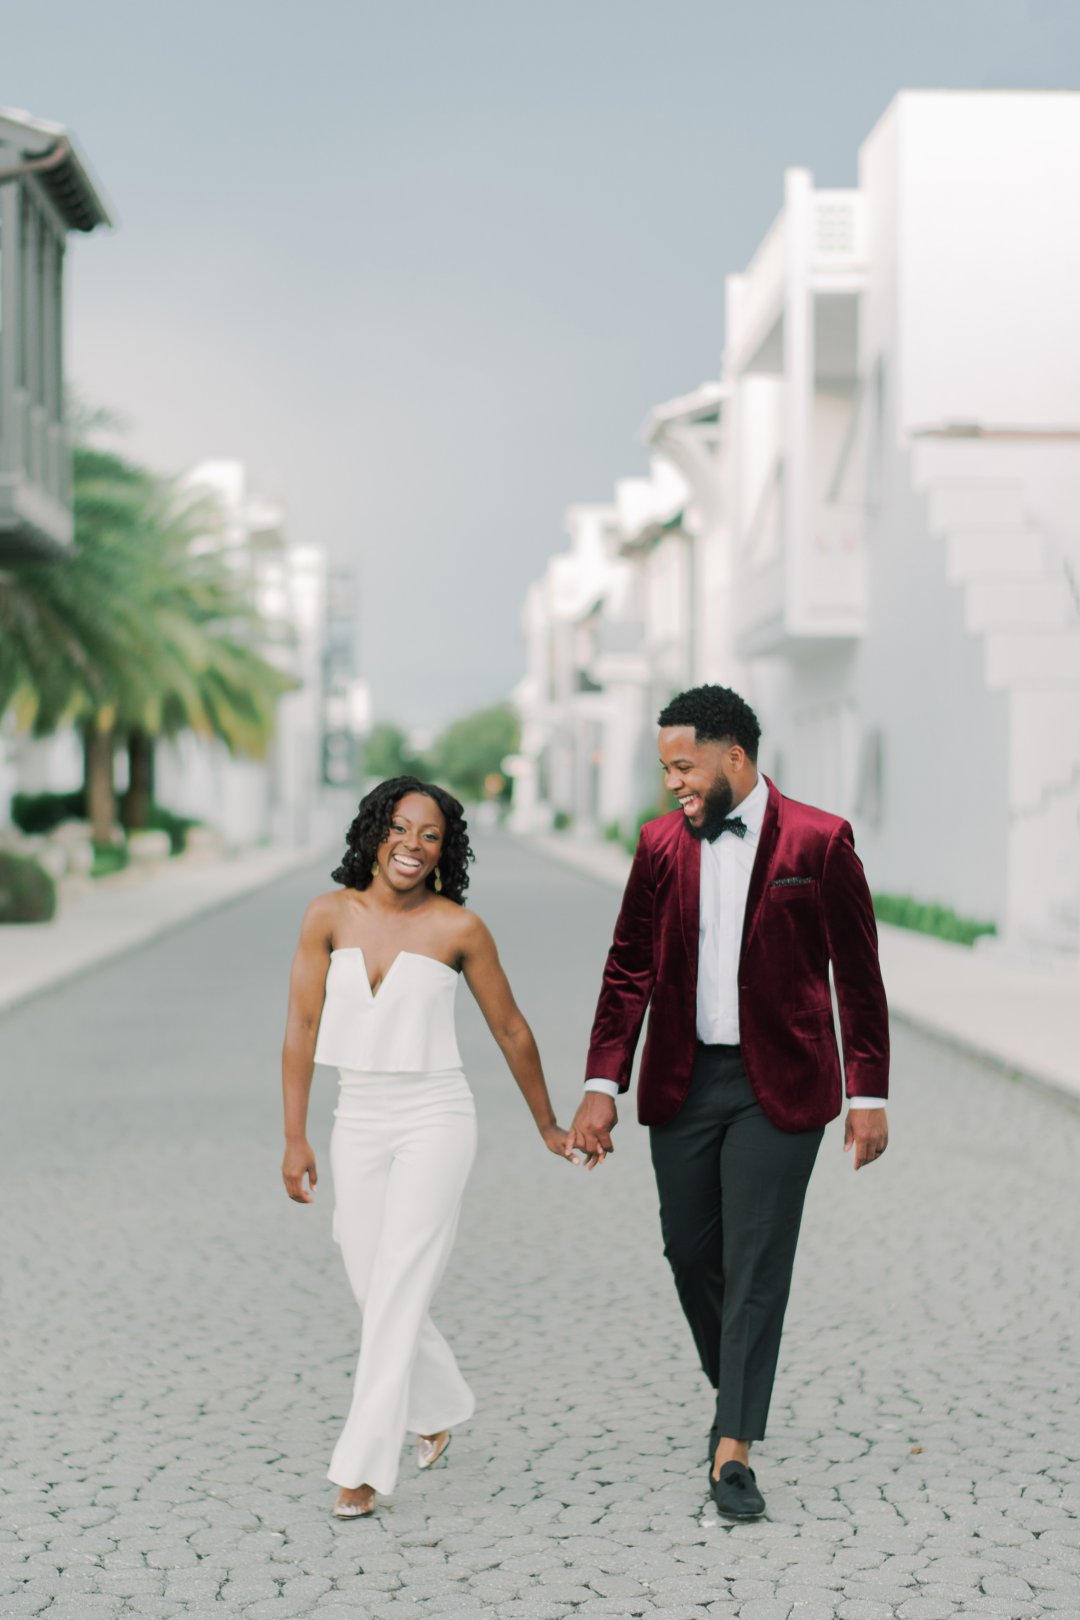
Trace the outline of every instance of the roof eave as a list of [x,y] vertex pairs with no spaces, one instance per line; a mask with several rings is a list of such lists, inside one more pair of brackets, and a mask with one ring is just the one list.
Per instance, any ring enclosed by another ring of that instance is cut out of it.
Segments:
[[18,151],[25,161],[35,162],[62,147],[64,156],[54,167],[36,170],[36,178],[49,194],[70,229],[88,233],[99,226],[113,226],[114,220],[100,189],[77,150],[73,137],[63,126],[35,118],[20,110],[0,108],[0,141]]

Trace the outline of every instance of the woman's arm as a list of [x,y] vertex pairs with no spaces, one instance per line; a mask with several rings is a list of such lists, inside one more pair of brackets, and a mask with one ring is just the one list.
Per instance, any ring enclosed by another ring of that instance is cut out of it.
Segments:
[[[306,912],[291,969],[287,1021],[282,1056],[282,1079],[284,1110],[285,1150],[281,1172],[290,1199],[310,1204],[317,1181],[316,1159],[306,1137],[307,1111],[313,1072],[315,1042],[323,1005],[332,934],[332,896],[322,896],[311,903]],[[306,1174],[310,1188],[303,1186]]]
[[539,1053],[531,1029],[517,1005],[499,958],[494,939],[484,923],[474,913],[467,915],[467,931],[461,954],[462,969],[467,982],[549,1149],[560,1156],[573,1157],[566,1149],[566,1132],[557,1124],[544,1077]]

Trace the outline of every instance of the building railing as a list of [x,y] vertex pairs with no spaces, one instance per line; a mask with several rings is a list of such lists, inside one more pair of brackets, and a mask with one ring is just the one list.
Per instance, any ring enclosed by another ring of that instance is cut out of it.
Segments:
[[812,219],[812,264],[816,273],[838,269],[846,271],[863,267],[866,259],[866,217],[863,197],[859,192],[848,190],[822,190],[814,192]]
[[861,278],[866,262],[866,216],[863,196],[855,190],[821,190],[810,193],[808,213],[786,207],[777,215],[740,279],[735,328],[729,349],[737,371],[753,356],[781,317],[789,288],[791,233],[801,219],[810,239],[800,244],[806,251],[797,257],[808,266],[811,290],[817,285],[829,290],[838,279],[845,286]]
[[781,210],[763,239],[741,279],[741,290],[738,317],[739,332],[736,337],[738,347],[743,349],[746,335],[761,333],[771,325],[782,306],[787,254],[787,220],[785,211]]

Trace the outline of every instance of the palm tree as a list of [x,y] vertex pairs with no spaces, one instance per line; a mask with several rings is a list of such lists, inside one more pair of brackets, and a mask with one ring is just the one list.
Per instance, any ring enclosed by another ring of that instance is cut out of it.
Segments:
[[25,565],[0,581],[0,712],[12,707],[19,726],[43,737],[70,723],[80,726],[84,739],[88,809],[97,838],[107,841],[116,817],[112,777],[113,733],[118,702],[154,649],[152,633],[139,611],[135,585],[141,564],[139,511],[146,494],[147,476],[121,458],[82,448],[75,452],[76,500],[76,543],[73,556],[65,562]]
[[152,540],[158,566],[146,574],[144,610],[155,628],[155,649],[150,677],[118,711],[117,724],[129,754],[129,787],[124,806],[124,823],[130,830],[145,826],[153,796],[154,752],[158,738],[172,738],[186,730],[221,741],[231,753],[262,759],[273,737],[277,703],[297,682],[262,654],[270,645],[270,634],[217,541],[218,514],[205,497],[183,497],[175,486],[157,485],[146,516],[146,533]]
[[80,445],[74,457],[76,546],[69,562],[25,566],[0,578],[0,714],[12,707],[18,723],[43,736],[68,723],[79,725],[84,739],[87,811],[97,841],[110,841],[117,820],[112,767],[118,739],[127,741],[134,772],[125,818],[130,826],[145,825],[152,782],[154,739],[188,729],[220,738],[232,752],[261,756],[272,738],[276,701],[295,683],[258,652],[267,632],[217,547],[194,544],[213,532],[215,519],[204,502],[182,501],[175,489],[112,453]]

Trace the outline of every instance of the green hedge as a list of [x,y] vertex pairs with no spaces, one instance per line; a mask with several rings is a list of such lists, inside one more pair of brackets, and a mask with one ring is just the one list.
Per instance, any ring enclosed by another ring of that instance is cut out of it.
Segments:
[[[66,821],[87,819],[86,795],[83,789],[68,793],[15,794],[11,804],[11,818],[15,825],[29,835],[47,834]],[[157,804],[151,804],[146,828],[166,832],[170,840],[171,853],[175,855],[184,851],[188,829],[200,824],[197,819],[181,816]]]
[[86,819],[86,797],[83,789],[67,793],[46,792],[34,794],[16,793],[11,800],[11,819],[18,828],[28,835],[47,834],[66,821]]
[[198,819],[181,816],[155,804],[150,807],[147,823],[147,829],[165,831],[170,839],[171,854],[175,855],[183,852],[186,845],[187,832],[192,828],[201,825]]
[[0,923],[30,923],[48,921],[56,914],[56,885],[49,873],[34,859],[7,852],[0,852]]
[[876,916],[884,923],[928,934],[944,940],[969,946],[979,937],[997,934],[997,925],[989,921],[980,921],[960,916],[949,907],[917,901],[908,896],[874,894],[873,901]]

